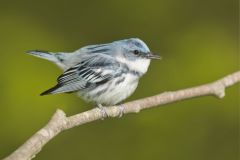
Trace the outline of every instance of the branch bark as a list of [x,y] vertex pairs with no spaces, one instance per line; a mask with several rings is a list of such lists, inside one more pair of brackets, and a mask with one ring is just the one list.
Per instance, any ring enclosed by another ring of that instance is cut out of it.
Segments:
[[[162,105],[182,100],[201,96],[214,95],[219,98],[223,98],[225,94],[225,88],[233,85],[240,81],[240,71],[238,71],[211,83],[206,84],[199,86],[181,90],[175,91],[166,92],[154,96],[141,99],[130,102],[123,104],[124,110],[117,106],[104,107],[109,117],[117,117],[122,111],[124,114],[133,113],[137,113],[144,109],[151,108]],[[41,129],[37,132],[31,137],[21,146],[15,151],[3,160],[29,160],[35,157],[35,155],[41,151],[42,147],[61,132],[77,126],[104,118],[104,116],[98,108],[96,108],[68,117],[62,110],[58,109],[54,114],[49,122]]]

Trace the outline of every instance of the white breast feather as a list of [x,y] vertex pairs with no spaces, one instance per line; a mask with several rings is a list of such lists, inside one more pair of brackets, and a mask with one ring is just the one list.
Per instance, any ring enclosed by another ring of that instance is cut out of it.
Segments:
[[138,82],[138,78],[136,78],[136,76],[130,74],[126,74],[125,76],[124,74],[125,80],[123,82],[117,85],[115,85],[115,83],[118,79],[113,80],[112,84],[110,85],[108,91],[98,97],[96,98],[98,98],[100,102],[108,104],[116,104],[120,102],[128,97],[134,92],[137,87]]
[[[85,100],[97,102],[97,103],[105,105],[113,105],[118,103],[122,101],[128,97],[134,92],[137,87],[138,83],[138,81],[140,77],[131,73],[125,73],[120,77],[111,80],[111,82],[106,83],[87,93],[83,95],[80,90],[78,94],[84,98]],[[122,63],[123,63],[128,66],[131,70],[139,72],[143,74],[147,72],[150,61],[149,59],[138,59],[134,61],[131,61],[126,59],[122,57],[117,57],[117,60]],[[123,78],[124,76],[124,81],[116,85],[115,83],[120,79]],[[98,91],[106,90],[104,92],[98,95],[97,96]],[[106,69],[105,74],[107,71]],[[87,98],[90,97],[92,98]]]
[[[78,94],[86,100],[89,101],[94,101],[101,104],[109,105],[113,105],[118,103],[130,96],[135,90],[137,87],[139,78],[134,75],[128,73],[123,75],[125,77],[124,81],[120,83],[117,85],[115,85],[115,82],[119,80],[121,77],[112,80],[110,84],[108,83],[105,84],[100,86],[94,90],[89,92],[89,93],[83,95],[80,90],[78,93]],[[103,93],[99,95],[96,95],[96,93],[107,88],[107,90]],[[89,99],[86,97],[90,96],[91,98]]]

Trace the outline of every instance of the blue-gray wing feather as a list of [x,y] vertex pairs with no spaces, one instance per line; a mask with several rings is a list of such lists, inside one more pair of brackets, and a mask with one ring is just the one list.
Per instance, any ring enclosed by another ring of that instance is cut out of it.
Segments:
[[57,78],[58,83],[56,86],[41,94],[42,95],[54,93],[57,93],[72,92],[80,90],[89,89],[97,86],[107,82],[113,78],[117,74],[122,71],[120,69],[120,64],[110,56],[105,54],[99,54],[95,55],[87,55],[77,64],[67,70],[61,75]]

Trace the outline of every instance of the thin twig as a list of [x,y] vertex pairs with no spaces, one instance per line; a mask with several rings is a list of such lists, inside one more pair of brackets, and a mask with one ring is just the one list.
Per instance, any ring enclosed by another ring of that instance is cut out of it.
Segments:
[[[30,138],[26,142],[10,155],[3,160],[29,160],[35,157],[36,154],[40,152],[44,145],[47,143],[62,131],[72,128],[77,126],[104,118],[102,112],[98,108],[94,108],[94,109],[68,117],[67,118],[63,111],[58,109],[54,114],[48,124],[41,129]],[[158,106],[165,104],[174,102],[195,97],[210,95],[214,95],[219,98],[223,98],[225,94],[225,88],[233,85],[240,81],[240,71],[238,71],[214,82],[195,87],[180,90],[176,91],[166,92],[154,96],[141,99],[130,102],[123,104],[124,110],[123,109],[124,114],[133,113],[137,113],[141,110]],[[109,107],[104,107],[109,117],[117,117],[122,112],[121,107],[115,106],[111,106]]]

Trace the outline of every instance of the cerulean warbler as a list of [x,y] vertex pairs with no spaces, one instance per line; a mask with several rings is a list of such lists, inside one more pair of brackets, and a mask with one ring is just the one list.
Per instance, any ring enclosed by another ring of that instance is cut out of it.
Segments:
[[41,94],[42,95],[61,93],[70,93],[75,92],[86,101],[90,101],[95,103],[101,107],[101,104],[108,105],[114,105],[122,101],[131,95],[135,90],[138,84],[139,79],[147,72],[151,59],[160,59],[159,56],[151,53],[147,45],[141,40],[137,38],[133,38],[129,39],[121,40],[106,44],[91,45],[83,47],[71,53],[60,52],[56,53],[36,50],[26,52],[32,55],[51,61],[58,65],[60,68],[64,70],[64,73],[57,78],[57,85]]

